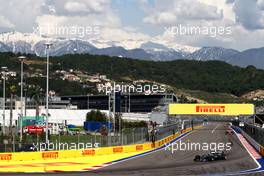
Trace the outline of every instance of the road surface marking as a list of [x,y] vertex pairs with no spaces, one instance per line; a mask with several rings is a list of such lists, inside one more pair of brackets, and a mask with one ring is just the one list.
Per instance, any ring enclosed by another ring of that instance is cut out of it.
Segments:
[[213,134],[214,132],[214,131],[218,128],[219,124],[217,124],[217,125],[212,131]]
[[235,131],[233,127],[232,129],[235,133],[240,142],[243,146],[254,161],[257,165],[258,166],[254,169],[250,169],[236,172],[231,173],[227,173],[224,175],[242,175],[246,174],[249,175],[247,174],[258,173],[263,172],[264,169],[262,165],[264,164],[260,161],[264,159],[263,158],[259,159],[256,159],[247,147],[249,147],[243,143],[247,140],[241,140],[241,137],[244,135],[241,135],[240,131],[239,134],[236,130]]

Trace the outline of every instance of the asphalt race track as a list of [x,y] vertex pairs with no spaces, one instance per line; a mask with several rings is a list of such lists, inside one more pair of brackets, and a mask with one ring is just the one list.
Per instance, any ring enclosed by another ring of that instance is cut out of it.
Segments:
[[[190,150],[188,151],[175,151],[172,155],[172,152],[168,150],[163,149],[154,153],[118,163],[98,170],[86,172],[76,173],[56,173],[44,174],[47,175],[66,176],[71,175],[103,176],[163,176],[186,175],[207,175],[216,174],[221,175],[224,173],[244,170],[256,168],[257,166],[246,150],[235,135],[225,134],[227,128],[224,123],[209,123],[207,127],[192,132],[183,138],[181,142],[188,143],[209,143],[232,143],[231,149],[227,154],[227,161],[199,162],[194,162],[193,159],[195,155],[209,153],[207,152]],[[43,174],[29,174],[32,175],[45,175]],[[21,175],[19,174],[9,174],[12,175]]]

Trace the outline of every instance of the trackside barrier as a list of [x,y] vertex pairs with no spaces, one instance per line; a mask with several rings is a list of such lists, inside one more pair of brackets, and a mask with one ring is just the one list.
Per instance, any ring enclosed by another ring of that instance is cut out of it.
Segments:
[[[54,151],[32,152],[28,152],[6,153],[0,153],[0,163],[4,162],[21,161],[43,160],[60,159],[71,158],[88,157],[92,157],[102,155],[109,155],[121,153],[142,152],[154,149],[160,147],[165,144],[171,141],[179,136],[184,133],[186,133],[192,130],[192,128],[188,128],[186,129],[181,131],[164,138],[155,142],[155,144],[154,144],[150,142],[141,144],[137,144],[122,146],[95,148],[94,148],[82,150],[68,150]],[[202,127],[202,126],[196,126],[195,129],[203,128]]]
[[262,146],[258,143],[251,137],[245,132],[240,128],[236,126],[232,126],[235,130],[239,131],[252,146],[259,152],[261,156],[264,156],[264,147]]

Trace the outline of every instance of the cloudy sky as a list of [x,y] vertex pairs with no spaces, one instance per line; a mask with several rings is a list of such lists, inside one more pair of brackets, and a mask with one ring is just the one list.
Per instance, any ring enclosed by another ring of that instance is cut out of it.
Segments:
[[[116,43],[121,43],[131,48],[136,47],[140,44],[149,41],[159,42],[170,46],[185,45],[197,47],[206,46],[219,46],[241,50],[258,47],[264,47],[264,0],[7,0],[0,0],[0,32],[14,31],[25,32],[33,32],[35,27],[48,26],[100,26],[100,40]],[[177,34],[173,35],[166,30],[171,27],[179,27],[180,25],[185,26],[213,27],[222,28],[230,28],[232,33],[214,36],[201,34],[197,35],[181,35]]]

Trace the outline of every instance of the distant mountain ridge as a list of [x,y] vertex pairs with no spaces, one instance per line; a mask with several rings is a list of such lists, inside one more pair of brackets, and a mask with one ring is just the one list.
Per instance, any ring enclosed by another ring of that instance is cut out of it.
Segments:
[[159,43],[149,41],[141,44],[140,47],[132,49],[126,49],[121,46],[110,46],[102,48],[99,48],[94,45],[96,42],[92,43],[88,41],[79,39],[51,38],[30,34],[25,34],[17,32],[12,32],[8,33],[4,33],[0,34],[0,52],[26,53],[31,54],[35,54],[38,56],[45,56],[45,49],[44,44],[46,41],[50,41],[54,44],[50,53],[53,56],[59,56],[67,54],[75,54],[73,53],[83,54],[87,53],[95,55],[103,55],[123,57],[135,59],[157,61],[169,61],[183,59],[203,61],[216,60],[224,61],[233,65],[244,67],[251,65],[255,66],[257,68],[264,69],[264,48],[249,49],[241,52],[236,50],[218,47],[210,47],[194,48],[187,46],[182,46],[188,49],[177,48],[177,46],[172,48]]
[[239,53],[239,51],[231,49],[229,49],[218,47],[204,47],[186,56],[186,58],[191,59],[204,61],[213,60],[218,60],[228,62],[230,61],[231,57]]
[[229,63],[234,65],[238,65],[242,67],[246,67],[250,65],[252,65],[256,67],[257,68],[264,69],[264,47],[260,48],[257,48],[246,50],[235,55],[234,55],[232,59]]

